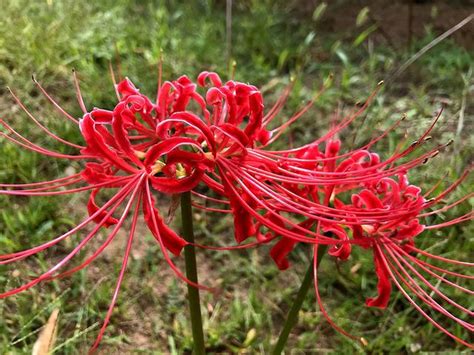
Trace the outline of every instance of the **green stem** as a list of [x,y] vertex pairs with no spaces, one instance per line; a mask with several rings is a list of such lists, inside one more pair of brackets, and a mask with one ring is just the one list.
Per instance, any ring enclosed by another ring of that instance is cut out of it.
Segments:
[[[296,324],[298,320],[298,316],[304,300],[309,290],[313,284],[313,261],[311,260],[310,264],[304,278],[296,297],[287,316],[284,326],[280,334],[277,342],[273,350],[272,355],[280,355],[284,349],[290,333],[293,328]],[[326,253],[327,246],[324,245],[319,248],[318,254],[317,265],[319,265],[323,257]]]
[[[181,193],[181,210],[183,235],[184,239],[191,244],[184,247],[184,251],[186,268],[186,275],[189,280],[195,283],[198,283],[196,256],[194,243],[193,220],[192,213],[191,196],[190,192]],[[188,300],[191,318],[192,331],[194,344],[194,354],[199,355],[205,354],[205,348],[200,302],[199,289],[189,284],[188,285]]]

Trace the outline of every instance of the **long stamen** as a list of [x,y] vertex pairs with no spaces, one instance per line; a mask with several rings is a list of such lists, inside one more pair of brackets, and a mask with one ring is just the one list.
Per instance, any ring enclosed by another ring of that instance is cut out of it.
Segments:
[[95,158],[94,156],[80,155],[72,155],[64,154],[49,150],[42,147],[33,143],[21,135],[17,132],[10,126],[7,123],[0,119],[0,125],[2,125],[11,133],[16,136],[20,139],[26,143],[24,143],[8,135],[3,132],[0,132],[0,135],[8,140],[13,143],[21,146],[27,149],[47,156],[51,156],[56,158],[73,159],[86,159]]
[[291,92],[295,82],[295,80],[290,80],[290,82],[283,91],[283,94],[279,96],[279,97],[274,105],[264,117],[263,116],[262,122],[262,126],[265,127],[274,119],[286,102]]
[[[78,177],[78,178],[61,183],[57,184],[53,186],[40,187],[32,189],[30,189],[25,191],[33,192],[47,191],[53,189],[57,189],[63,187],[69,186],[75,184],[79,182],[83,182],[84,181],[82,177]],[[19,189],[15,191],[24,191],[26,190],[24,190]],[[1,195],[1,191],[0,193]]]
[[111,62],[109,60],[109,72],[114,88],[114,90],[118,101],[119,99],[119,102],[121,98],[117,88],[117,83],[113,66]]
[[[257,148],[249,149],[249,154],[255,154],[258,156],[265,156],[269,158],[274,158],[283,161],[289,161],[299,163],[320,163],[337,159],[347,158],[358,152],[367,150],[387,136],[392,131],[400,125],[405,119],[407,115],[403,115],[400,119],[398,119],[395,123],[380,134],[373,138],[367,143],[359,148],[348,151],[348,152],[336,155],[330,158],[319,157],[315,159],[290,157],[286,154],[279,154],[275,151],[271,152]],[[314,143],[310,143],[299,148],[301,150],[314,145]]]
[[13,262],[35,254],[49,248],[54,245],[60,242],[78,231],[91,222],[107,210],[112,204],[116,204],[116,207],[118,207],[132,189],[135,180],[130,182],[124,187],[106,203],[94,213],[71,230],[48,242],[32,248],[18,252],[13,253],[9,254],[0,255],[0,264],[5,264]]
[[200,209],[203,210],[211,212],[228,213],[226,214],[232,213],[232,210],[228,209],[222,209],[210,207],[199,204],[193,201],[192,206]]
[[208,196],[205,195],[193,190],[194,191],[191,191],[192,194],[199,197],[204,199],[207,200],[218,203],[227,204],[228,206],[229,202],[228,200],[224,200],[215,198]]
[[[359,211],[355,210],[340,213],[340,210],[325,206],[321,204],[312,202],[306,198],[300,196],[281,186],[275,186],[276,190],[282,190],[291,196],[278,195],[268,187],[270,185],[262,183],[253,177],[243,171],[241,175],[253,185],[260,187],[261,191],[267,192],[268,196],[274,200],[281,203],[285,207],[293,207],[288,212],[293,212],[322,221],[331,223],[338,219],[343,220],[345,225],[356,224],[369,224],[375,220],[383,220],[384,222],[388,220],[402,217],[408,215],[414,211],[404,209],[395,209],[388,211],[367,211],[363,210]],[[297,204],[298,199],[306,204]],[[366,217],[366,221],[359,219]],[[330,217],[332,218],[324,218],[324,216]],[[310,211],[309,207],[313,208]]]
[[68,119],[73,122],[77,124],[79,123],[79,121],[71,115],[64,110],[47,92],[40,84],[33,75],[32,79],[42,93],[51,103],[56,109]]
[[[399,265],[400,271],[395,267],[386,256],[388,262],[392,269],[401,281],[407,288],[410,291],[426,305],[432,309],[447,317],[451,319],[460,325],[464,328],[468,330],[474,329],[471,324],[467,323],[453,315],[449,312],[431,297],[427,293],[426,291],[422,289],[410,275]],[[397,259],[391,258],[395,261]],[[405,277],[401,274],[405,274]]]
[[435,270],[443,274],[447,274],[458,278],[465,279],[474,280],[474,275],[467,275],[456,272],[443,268],[437,266],[417,258],[408,253],[397,245],[391,241],[392,246],[396,249],[398,253],[408,258],[413,263],[418,267],[427,273],[441,281],[466,293],[474,295],[474,291],[470,290],[455,283],[449,280],[444,277],[439,275],[431,270]]
[[[128,262],[129,257],[135,233],[140,205],[142,195],[141,191],[137,199],[137,202],[131,224],[129,236],[126,247],[118,279],[117,280],[116,287],[105,318],[102,326],[97,337],[95,342],[91,348],[91,351],[95,350],[98,346],[103,336],[112,314],[115,305],[118,297],[119,292],[124,276]],[[141,185],[141,179],[139,183]]]
[[111,179],[108,181],[92,185],[77,188],[68,190],[57,191],[45,192],[40,192],[28,190],[0,190],[0,194],[7,195],[35,196],[43,196],[62,195],[91,190],[101,187],[108,186],[124,182],[133,178],[129,176],[124,177],[117,178],[115,179]]
[[400,291],[413,307],[421,314],[432,324],[441,331],[450,337],[464,345],[470,348],[474,348],[473,344],[470,344],[458,337],[453,334],[443,327],[425,312],[410,296],[405,290],[399,282],[396,277],[379,246],[376,245],[375,248],[377,248],[383,257],[381,259],[389,273],[392,280]]
[[407,245],[406,247],[410,249],[410,250],[423,255],[430,258],[444,262],[459,265],[470,267],[474,267],[474,263],[456,260],[451,259],[436,255],[434,255],[423,250],[417,248],[411,245]]
[[[272,143],[282,135],[285,129],[291,125],[300,118],[308,111],[324,92],[326,88],[326,86],[324,83],[320,89],[307,104],[289,119],[284,123],[278,127],[272,130],[271,133],[272,137],[266,145],[268,145]],[[266,124],[263,125],[266,126]]]
[[73,74],[74,84],[76,92],[76,97],[80,107],[84,114],[88,113],[88,111],[84,103],[80,88],[79,81],[75,70],[72,71]]
[[432,284],[411,265],[401,254],[385,245],[384,246],[385,250],[391,255],[393,260],[399,265],[400,270],[408,276],[408,273],[404,269],[401,264],[400,265],[398,259],[405,265],[427,286],[436,294],[442,298],[447,302],[462,311],[473,317],[474,313],[456,302],[447,296],[442,292],[438,288]]
[[[263,169],[252,166],[242,166],[242,169],[256,172],[262,176],[277,180],[283,182],[311,185],[325,185],[344,184],[368,182],[386,177],[390,177],[397,174],[402,173],[425,162],[426,160],[435,156],[439,153],[439,149],[446,145],[441,145],[408,162],[391,169],[377,171],[377,168],[385,166],[390,160],[373,166],[369,168],[361,169],[349,172],[321,172],[292,167],[299,172],[286,170],[280,166],[276,168],[286,175],[283,175],[270,172],[266,169]],[[300,174],[303,172],[309,173],[307,175]]]
[[[383,82],[381,81],[378,85],[376,89],[371,93],[363,105],[354,113],[349,114],[346,118],[343,119],[341,123],[340,123],[327,133],[323,136],[312,143],[313,144],[318,144],[322,142],[326,141],[335,136],[340,131],[348,126],[367,109],[370,104],[382,86]],[[293,153],[302,149],[300,148],[294,148],[296,149],[282,150],[278,151],[278,153]]]
[[[278,233],[289,238],[302,242],[326,244],[332,244],[339,243],[339,241],[334,240],[325,236],[304,228],[284,217],[275,212],[269,207],[267,203],[257,197],[241,180],[232,170],[229,166],[222,171],[228,171],[250,197],[259,205],[271,214],[285,223],[289,224],[291,227],[301,231],[299,234],[280,226],[256,212],[240,195],[240,194],[224,174],[223,177],[239,201],[245,208],[249,214],[264,225]],[[227,162],[218,160],[218,165],[227,164]],[[300,234],[306,234],[314,236],[314,238],[305,237]]]
[[418,215],[418,217],[424,217],[428,216],[449,210],[474,196],[474,193],[470,193],[465,196],[461,198],[450,204],[446,205],[441,208],[429,212],[423,213]]
[[432,199],[431,199],[427,205],[427,207],[432,205],[436,203],[444,198],[453,191],[469,176],[472,171],[472,166],[463,171],[463,172],[460,177],[447,188],[442,192]]
[[446,172],[441,179],[428,190],[424,193],[423,197],[426,198],[442,184],[446,179],[449,174],[449,172]]
[[354,340],[359,340],[361,339],[349,333],[337,325],[332,319],[327,312],[325,308],[319,291],[318,274],[318,267],[317,263],[318,257],[318,243],[313,246],[314,253],[313,260],[313,270],[314,288],[318,305],[320,310],[324,317],[333,328],[338,332]]
[[[158,242],[165,260],[178,277],[187,283],[197,288],[209,291],[213,291],[213,289],[203,285],[195,283],[187,278],[175,265],[172,261],[161,237],[161,236],[154,237]],[[151,198],[151,193],[148,181],[145,181],[145,198],[151,212],[153,210],[153,206]],[[156,219],[154,213],[151,213],[152,221],[154,228],[157,232],[159,231],[158,224]]]
[[160,55],[158,65],[158,70],[157,85],[156,104],[158,105],[161,87],[162,87],[162,80],[163,62],[163,50],[160,50]]
[[474,211],[470,211],[472,212],[466,213],[466,214],[446,222],[434,225],[432,225],[425,227],[427,230],[444,228],[450,226],[468,221],[470,221],[474,219]]
[[[51,279],[62,278],[66,277],[83,269],[93,262],[114,239],[119,231],[123,224],[123,220],[121,223],[119,219],[116,227],[112,231],[107,237],[105,241],[101,245],[100,247],[96,249],[92,255],[87,258],[84,262],[77,266],[60,274],[51,277]],[[142,185],[143,177],[137,181],[136,185],[138,186]],[[125,199],[125,195],[119,203]],[[133,219],[132,221],[132,227],[133,225]]]
[[30,112],[17,96],[16,96],[12,90],[8,87],[8,89],[15,101],[20,107],[35,124],[49,136],[60,142],[64,144],[75,148],[80,149],[84,148],[84,146],[78,145],[65,140],[53,133],[36,119]]
[[57,183],[63,182],[67,180],[71,180],[75,178],[81,177],[81,173],[77,173],[72,175],[61,178],[56,179],[47,181],[44,181],[32,183],[14,184],[0,184],[0,187],[8,187],[12,188],[19,187],[17,188],[34,187],[47,185],[51,185]]
[[[107,219],[106,218],[110,217],[113,211],[109,211],[106,216],[102,219],[101,223],[97,224],[89,234],[75,247],[71,253],[70,253],[58,263],[47,271],[38,277],[27,283],[19,287],[0,294],[0,299],[13,295],[26,290],[34,286],[42,281],[47,279],[56,272],[73,258],[97,233]],[[127,216],[133,197],[129,201],[121,218],[123,224],[123,219]],[[138,187],[134,190],[137,191]]]

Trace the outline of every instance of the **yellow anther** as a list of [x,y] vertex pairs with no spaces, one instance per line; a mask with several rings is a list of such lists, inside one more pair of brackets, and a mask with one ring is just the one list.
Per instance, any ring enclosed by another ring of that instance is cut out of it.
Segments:
[[370,234],[374,232],[375,228],[371,225],[361,225],[362,228],[365,232]]
[[136,157],[140,159],[140,160],[144,160],[146,156],[146,153],[141,151],[135,150],[134,152]]
[[166,165],[164,162],[158,160],[152,167],[151,174],[152,175],[159,174]]
[[212,152],[205,152],[204,155],[208,160],[214,161],[214,156]]
[[176,163],[176,176],[178,179],[185,178],[187,176],[186,171],[182,164],[178,163],[177,165]]

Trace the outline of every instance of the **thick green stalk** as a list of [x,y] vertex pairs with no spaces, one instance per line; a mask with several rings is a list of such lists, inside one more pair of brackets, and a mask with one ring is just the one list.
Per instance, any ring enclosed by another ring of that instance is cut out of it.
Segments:
[[[205,348],[200,302],[199,289],[189,284],[188,285],[188,302],[190,311],[192,330],[194,345],[194,354],[199,355],[205,354]],[[183,236],[186,241],[190,243],[194,243],[193,221],[192,213],[191,196],[189,191],[181,194],[181,208],[182,222]],[[184,250],[186,269],[186,275],[189,280],[195,283],[198,283],[197,267],[195,249],[194,245],[191,244],[186,246]]]
[[[298,316],[304,300],[309,290],[313,284],[313,261],[311,261],[302,283],[295,299],[288,314],[283,328],[280,334],[277,342],[273,350],[272,355],[280,355],[284,349],[290,333],[293,328],[296,324],[298,320]],[[324,245],[319,248],[318,254],[317,265],[319,266],[322,258],[326,253],[327,246]]]

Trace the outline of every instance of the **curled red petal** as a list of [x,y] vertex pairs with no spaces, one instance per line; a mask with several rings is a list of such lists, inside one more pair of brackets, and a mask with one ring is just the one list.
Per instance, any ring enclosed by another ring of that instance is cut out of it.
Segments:
[[222,82],[218,74],[214,72],[202,71],[198,76],[197,81],[200,86],[203,87],[206,85],[206,80],[209,79],[215,87],[219,87],[222,86]]
[[382,260],[383,256],[380,255],[380,251],[378,249],[374,249],[374,259],[375,271],[378,278],[378,282],[377,286],[378,292],[378,296],[374,298],[368,298],[366,301],[366,305],[370,307],[375,307],[383,309],[387,307],[390,297],[392,286],[390,278],[390,274],[384,261]]
[[[177,256],[179,256],[184,246],[188,244],[184,239],[180,237],[170,228],[166,225],[160,216],[158,210],[154,207],[150,210],[148,202],[145,198],[143,201],[143,208],[144,218],[147,225],[150,230],[156,238],[161,238],[165,247],[172,253]],[[150,195],[153,205],[155,204],[155,199]],[[153,213],[156,223],[156,229],[155,227],[155,223],[153,223],[153,219],[152,215]]]
[[[81,177],[87,182],[92,185],[101,184],[106,184],[102,187],[119,187],[123,186],[127,183],[125,180],[120,182],[116,182],[118,176],[114,176],[112,171],[110,168],[98,163],[88,162],[90,163],[86,163],[85,169],[81,173]],[[110,185],[105,183],[110,182]]]
[[288,259],[288,255],[293,249],[298,242],[290,238],[283,237],[274,245],[270,251],[270,255],[280,270],[284,270],[288,269],[290,265]]
[[196,187],[201,181],[203,175],[203,171],[195,169],[195,171],[190,175],[186,177],[182,178],[155,177],[150,177],[151,184],[154,189],[163,193],[177,194],[189,191]]
[[169,153],[180,146],[187,145],[193,146],[194,148],[201,149],[200,145],[193,139],[185,137],[171,137],[167,139],[162,141],[157,144],[151,147],[146,154],[145,160],[144,161],[144,165],[148,167],[149,166],[154,164],[158,158],[164,155]]
[[125,127],[121,112],[117,112],[117,113],[114,117],[112,124],[113,132],[117,143],[123,153],[132,161],[138,166],[143,166],[143,164],[140,160],[136,155],[134,150],[129,140],[128,132]]
[[407,225],[400,228],[397,233],[396,238],[399,239],[405,239],[409,238],[411,239],[415,237],[425,230],[425,226],[421,224],[420,224],[418,220],[416,219],[412,219]]
[[[257,230],[254,222],[251,216],[247,210],[243,207],[238,198],[234,196],[233,191],[228,185],[228,184],[224,178],[223,182],[223,186],[228,198],[229,198],[230,206],[233,212],[234,222],[234,233],[236,242],[240,243],[244,241],[257,233]],[[251,204],[253,201],[244,192],[241,197],[248,203]]]
[[188,112],[177,112],[170,116],[169,121],[181,121],[185,123],[198,130],[200,134],[202,134],[206,140],[209,147],[211,151],[215,152],[215,145],[214,136],[212,132],[208,126],[196,115],[192,113]]
[[128,78],[126,78],[120,82],[117,86],[117,90],[123,98],[125,98],[131,95],[135,95],[139,94],[139,91],[134,85]]
[[381,201],[380,200],[372,191],[368,190],[364,190],[359,193],[360,194],[354,195],[352,196],[352,200],[354,205],[358,206],[362,203],[369,209],[381,209],[384,207]]
[[95,122],[102,123],[111,123],[113,118],[113,112],[108,110],[96,108],[94,108],[90,113]]
[[[96,195],[99,193],[100,189],[96,189],[91,192],[89,200],[87,204],[87,208],[89,215],[90,216],[91,216],[96,213],[100,209],[96,203],[95,200]],[[93,221],[97,223],[101,223],[103,219],[107,216],[108,212],[105,210],[103,210],[93,218]],[[109,216],[102,225],[107,228],[112,225],[114,225],[118,223],[117,219],[111,216]]]
[[[345,243],[341,245],[334,245],[328,250],[328,254],[332,256],[336,257],[341,260],[347,260],[351,254],[352,248],[350,243]],[[335,225],[327,227],[323,227],[324,232],[330,232],[341,240],[348,241],[349,239],[345,230],[339,226]]]
[[114,151],[109,148],[106,143],[103,137],[99,134],[95,128],[95,123],[90,115],[86,114],[80,121],[80,128],[85,140],[87,144],[87,152],[98,156],[99,157],[103,158],[115,166],[127,172],[131,173],[135,173],[137,170],[130,165],[124,160]]
[[247,146],[249,142],[249,138],[247,134],[245,134],[242,130],[235,126],[227,123],[222,123],[224,124],[219,125],[219,129],[226,132],[229,135],[236,141],[240,143],[243,146]]
[[166,164],[171,164],[182,163],[183,165],[198,169],[199,170],[212,171],[215,165],[215,161],[207,158],[204,154],[200,153],[196,153],[177,149],[172,151],[167,155]]

